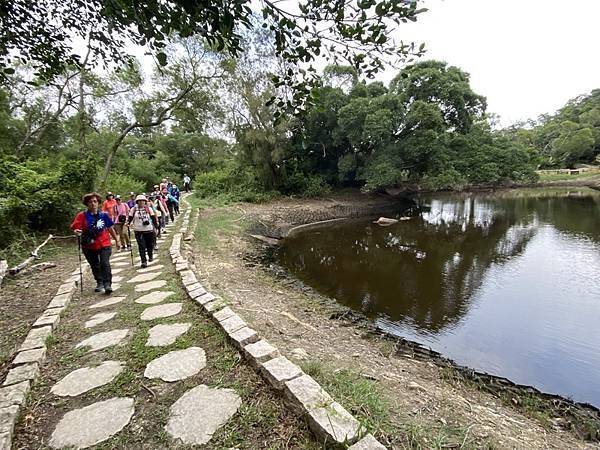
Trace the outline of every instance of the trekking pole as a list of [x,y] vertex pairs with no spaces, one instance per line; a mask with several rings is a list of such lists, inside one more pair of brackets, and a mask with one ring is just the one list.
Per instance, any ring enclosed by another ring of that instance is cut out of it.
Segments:
[[79,267],[80,283],[80,288],[81,296],[83,293],[83,279],[82,268],[82,264],[81,251],[82,253],[81,246],[81,236],[77,234],[78,246]]
[[132,267],[134,267],[134,263],[133,250],[132,250],[133,248],[131,240],[130,227],[128,226],[127,228],[128,232],[129,246],[131,258]]

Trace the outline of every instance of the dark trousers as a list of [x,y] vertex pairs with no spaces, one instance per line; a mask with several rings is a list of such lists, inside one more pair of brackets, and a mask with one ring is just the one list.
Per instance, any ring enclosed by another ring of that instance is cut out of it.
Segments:
[[186,192],[189,192],[190,190],[190,183],[184,183],[184,187]]
[[154,244],[155,236],[154,231],[144,232],[140,232],[136,231],[135,234],[141,260],[142,263],[147,263],[147,258],[152,260],[153,256]]
[[174,203],[174,209],[176,214],[179,215],[180,212],[179,207],[179,203]]
[[174,203],[176,202],[167,202],[167,203],[170,219],[173,223],[174,221]]
[[91,267],[94,278],[99,283],[108,284],[112,283],[112,275],[110,263],[110,258],[112,251],[112,247],[105,247],[98,250],[87,249],[83,248],[82,250],[85,257]]

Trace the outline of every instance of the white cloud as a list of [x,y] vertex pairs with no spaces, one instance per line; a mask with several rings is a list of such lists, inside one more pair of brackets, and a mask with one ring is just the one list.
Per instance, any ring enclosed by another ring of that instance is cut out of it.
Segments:
[[[398,36],[405,40],[425,42],[428,50],[425,58],[440,59],[471,73],[471,84],[475,91],[488,98],[488,111],[500,114],[505,125],[521,119],[535,118],[540,114],[552,112],[561,107],[570,99],[600,87],[600,68],[598,26],[600,15],[600,0],[571,0],[567,2],[556,0],[426,0],[425,5],[430,10],[421,15],[417,23],[403,26],[398,30]],[[395,74],[387,72],[383,77],[389,81]]]

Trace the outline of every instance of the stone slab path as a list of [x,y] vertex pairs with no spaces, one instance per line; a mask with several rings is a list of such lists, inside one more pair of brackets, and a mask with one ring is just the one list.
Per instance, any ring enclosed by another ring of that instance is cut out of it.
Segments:
[[101,324],[115,317],[116,316],[116,312],[103,312],[94,315],[87,321],[84,323],[85,328],[91,328]]
[[107,384],[123,371],[124,363],[117,361],[106,361],[95,367],[88,367],[75,370],[62,379],[51,388],[51,392],[58,396],[77,396],[94,388]]
[[241,400],[238,394],[230,389],[215,389],[200,385],[189,390],[171,407],[169,419],[165,429],[172,437],[179,439],[185,444],[192,445],[207,444],[216,430],[230,419],[237,411],[241,404]]
[[167,282],[164,280],[158,280],[154,281],[151,281],[144,283],[139,284],[135,286],[135,291],[138,292],[144,292],[152,290],[159,289],[165,286],[166,286]]
[[174,324],[160,324],[153,327],[149,330],[149,336],[145,346],[166,346],[174,343],[178,337],[184,334],[190,329],[191,325],[190,323],[176,323]]
[[140,283],[149,281],[153,280],[161,275],[161,272],[150,272],[148,273],[143,273],[134,277],[129,280],[128,279],[128,283]]
[[173,316],[180,313],[182,309],[182,303],[167,303],[161,305],[153,306],[146,308],[142,313],[140,317],[143,320],[151,320],[159,318],[163,318]]
[[206,355],[204,349],[197,347],[192,347],[185,349],[168,353],[148,363],[144,375],[147,378],[159,378],[165,381],[171,382],[185,379],[196,374],[206,366]]
[[171,291],[154,291],[135,299],[135,303],[144,304],[156,304],[161,302],[167,298],[175,294],[175,292]]
[[[11,370],[7,379],[13,385],[0,388],[0,406],[15,409],[13,392],[27,392],[30,388],[41,398],[30,403],[35,406],[27,414],[35,416],[31,423],[17,425],[17,431],[30,437],[17,442],[13,448],[37,448],[44,445],[54,448],[89,448],[101,443],[101,448],[178,448],[182,446],[210,444],[224,425],[234,420],[244,401],[235,390],[211,386],[237,386],[241,355],[234,347],[228,348],[212,319],[199,306],[208,303],[217,310],[223,302],[206,291],[186,264],[171,264],[168,254],[174,252],[163,241],[153,261],[142,269],[137,255],[132,267],[130,253],[115,254],[111,259],[113,270],[113,288],[119,292],[108,296],[92,292],[94,284],[89,273],[83,287],[89,289],[76,305],[69,305],[70,297],[62,292],[53,298],[50,311],[28,335],[17,360],[20,365]],[[238,332],[240,345],[257,341],[256,333],[229,309],[215,316],[223,321],[226,330]],[[247,448],[229,437],[229,430],[220,434],[213,448]],[[60,351],[46,346],[46,340],[55,329]],[[48,376],[42,373],[43,383],[32,386],[29,381],[45,370],[52,370]],[[261,445],[271,437],[271,430],[262,430]],[[0,450],[5,448],[2,440],[6,433],[0,429]],[[57,313],[64,310],[67,316],[59,323]],[[188,272],[182,277],[175,271],[184,269]],[[246,391],[250,386],[241,384],[239,389]],[[256,375],[248,366],[242,370]],[[243,432],[255,433],[257,426]],[[290,423],[290,417],[283,417],[283,423]],[[254,378],[254,385],[261,383]]]
[[58,449],[66,447],[86,448],[106,440],[124,428],[129,422],[134,413],[134,398],[113,398],[108,400],[95,403],[86,407],[70,411],[61,419],[51,437],[50,446]]
[[89,351],[95,351],[103,349],[111,346],[118,345],[127,335],[129,331],[128,329],[118,329],[113,331],[102,332],[89,337],[85,339],[76,345],[76,348],[89,347]]

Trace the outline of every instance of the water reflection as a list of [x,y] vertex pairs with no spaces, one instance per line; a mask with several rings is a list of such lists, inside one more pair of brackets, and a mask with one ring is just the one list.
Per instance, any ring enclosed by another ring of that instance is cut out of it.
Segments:
[[[323,293],[374,317],[382,318],[398,333],[425,342],[459,360],[506,376],[511,375],[519,381],[548,387],[538,374],[532,382],[532,369],[527,367],[531,352],[556,364],[570,364],[547,355],[543,348],[559,346],[567,342],[583,353],[572,356],[586,361],[599,360],[591,372],[600,376],[600,357],[597,350],[590,356],[589,340],[594,338],[569,329],[581,326],[571,319],[583,320],[600,319],[600,281],[596,275],[600,269],[600,196],[592,191],[557,191],[523,190],[496,194],[440,195],[418,198],[418,211],[412,219],[383,228],[368,220],[350,221],[302,233],[287,239],[280,253],[280,262],[297,276]],[[528,336],[525,323],[516,331],[510,314],[529,314],[528,321],[541,324],[536,336]],[[537,347],[512,356],[507,350],[513,340],[538,342]],[[549,389],[562,392],[557,386],[565,380],[551,383]],[[473,339],[488,346],[474,350]],[[571,342],[574,334],[581,338],[575,343]],[[566,295],[571,299],[567,304],[562,301]],[[543,335],[547,341],[540,342],[539,335]]]

